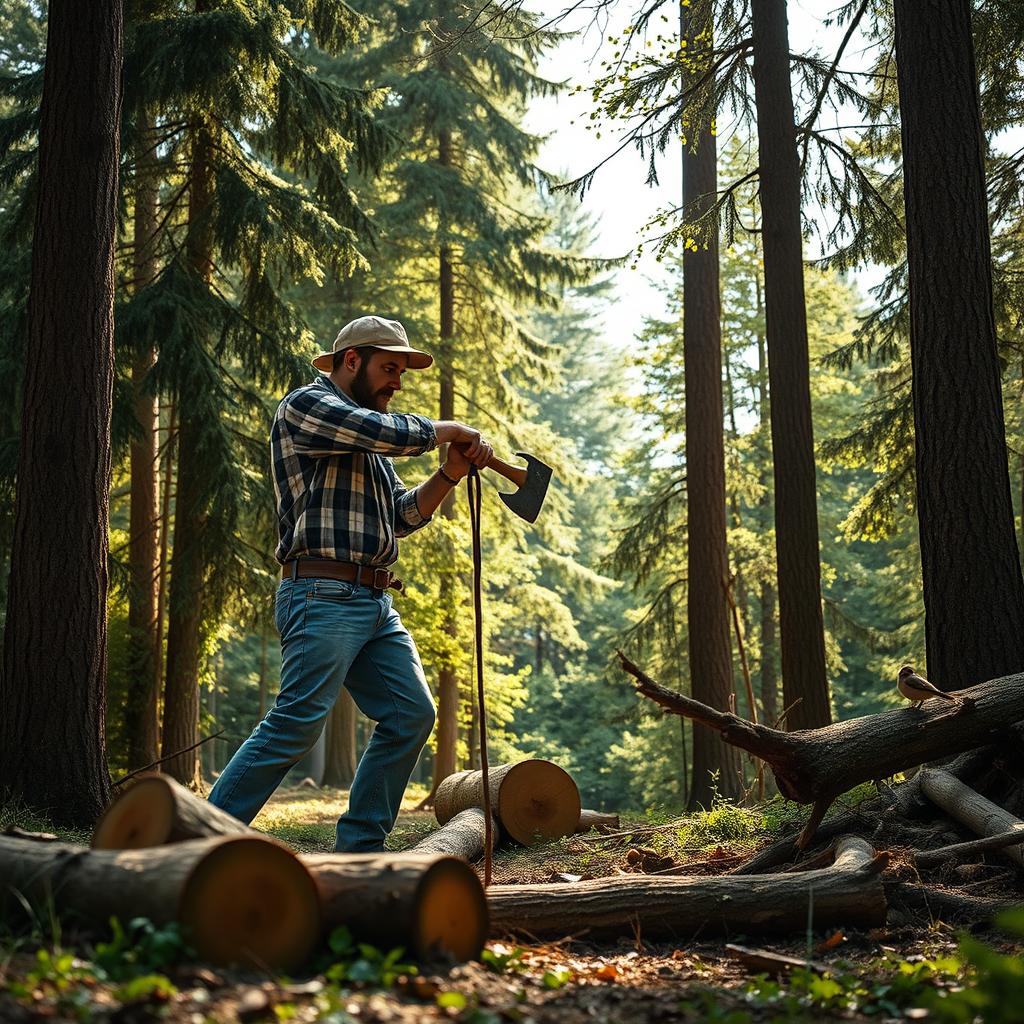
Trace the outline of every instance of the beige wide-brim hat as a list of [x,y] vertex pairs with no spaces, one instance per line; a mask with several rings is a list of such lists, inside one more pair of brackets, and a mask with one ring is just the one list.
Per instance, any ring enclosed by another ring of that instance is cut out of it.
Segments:
[[312,365],[319,370],[328,373],[332,370],[334,354],[349,348],[369,347],[407,355],[409,369],[422,369],[430,366],[434,358],[429,354],[411,347],[404,326],[399,322],[372,315],[367,315],[356,319],[345,325],[338,333],[331,351],[322,353],[312,360]]

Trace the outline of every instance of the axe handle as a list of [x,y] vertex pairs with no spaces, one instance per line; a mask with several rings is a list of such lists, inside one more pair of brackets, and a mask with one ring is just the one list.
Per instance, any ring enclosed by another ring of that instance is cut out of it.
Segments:
[[525,482],[528,470],[513,466],[493,455],[486,466],[495,471],[513,483],[518,487],[522,487]]

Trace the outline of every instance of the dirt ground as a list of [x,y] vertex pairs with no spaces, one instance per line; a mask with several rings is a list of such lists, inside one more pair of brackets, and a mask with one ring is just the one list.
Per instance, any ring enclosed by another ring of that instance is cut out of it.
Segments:
[[[732,942],[814,961],[815,968],[784,974],[777,980],[741,961],[724,940],[702,941],[700,936],[654,944],[639,933],[613,943],[593,944],[583,936],[567,936],[559,942],[519,944],[511,937],[495,937],[480,963],[386,966],[385,951],[370,951],[370,960],[346,964],[340,976],[327,950],[307,976],[285,979],[269,974],[217,969],[185,961],[130,980],[112,981],[93,962],[95,947],[68,934],[48,938],[0,938],[0,1024],[35,1021],[198,1024],[237,1022],[402,1022],[457,1021],[466,1024],[572,1024],[595,1021],[628,1024],[667,1021],[715,1021],[728,1024],[828,1020],[972,1020],[960,1003],[971,986],[994,990],[1020,967],[1017,992],[1024,991],[1024,947],[998,932],[983,932],[989,967],[972,962],[970,942],[952,925],[928,916],[868,932],[840,930],[782,941],[731,935]],[[621,834],[570,837],[543,847],[500,852],[495,861],[495,882],[545,882],[566,874],[590,878],[631,870],[630,851],[694,867],[686,873],[717,873],[727,870],[763,840],[765,817],[732,810],[689,820],[661,821],[651,816],[624,819]],[[280,792],[253,824],[304,851],[330,850],[335,820],[346,794],[302,788]],[[411,793],[389,845],[405,848],[436,826],[430,814],[413,810],[418,794]],[[1019,878],[994,865],[1004,895],[1020,894]],[[1024,1015],[994,1016],[984,1011],[972,1017],[986,1022],[1024,1020]]]

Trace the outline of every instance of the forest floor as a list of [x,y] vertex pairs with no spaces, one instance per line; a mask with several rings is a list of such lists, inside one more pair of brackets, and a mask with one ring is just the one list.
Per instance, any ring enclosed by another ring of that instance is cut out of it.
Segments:
[[[867,931],[842,930],[767,942],[754,936],[731,936],[731,941],[829,965],[826,972],[799,968],[776,980],[751,969],[731,956],[724,940],[647,941],[641,933],[615,942],[592,943],[584,936],[567,936],[556,942],[524,944],[508,938],[490,942],[480,964],[404,964],[389,951],[364,947],[339,957],[326,950],[307,976],[293,978],[212,968],[190,959],[175,933],[138,923],[130,936],[99,942],[64,933],[53,923],[26,937],[0,933],[0,1022],[101,1021],[112,1024],[324,1021],[328,1023],[456,1021],[462,1024],[707,1021],[740,1024],[820,1020],[1024,1021],[1024,922],[1010,922],[1010,930],[971,935],[935,918]],[[802,810],[777,800],[750,810],[726,806],[684,818],[623,814],[621,834],[574,836],[539,847],[498,852],[494,866],[495,882],[542,882],[619,874],[661,857],[696,874],[721,874],[802,816]],[[334,823],[346,793],[297,788],[279,792],[253,824],[304,852],[332,849]],[[402,850],[436,827],[431,814],[413,810],[423,793],[410,792],[389,845]],[[0,808],[0,827],[39,828],[42,823],[6,817]],[[62,838],[86,843],[88,836],[62,833]],[[1001,894],[1020,893],[1016,877]]]

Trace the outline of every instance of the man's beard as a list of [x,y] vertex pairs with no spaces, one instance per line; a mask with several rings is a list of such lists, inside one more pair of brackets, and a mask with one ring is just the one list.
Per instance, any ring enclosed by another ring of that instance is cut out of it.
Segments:
[[360,406],[376,411],[382,411],[386,406],[385,398],[393,394],[392,389],[386,387],[373,391],[369,383],[366,362],[361,363],[352,381],[351,388],[353,397]]

